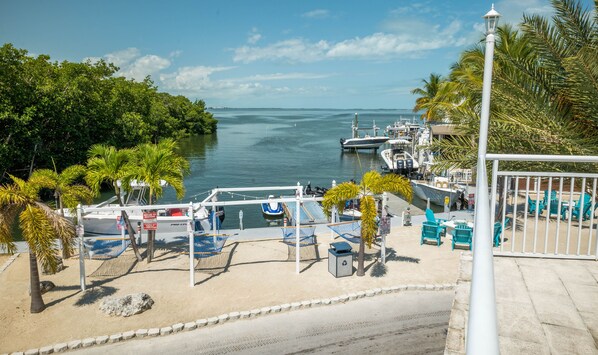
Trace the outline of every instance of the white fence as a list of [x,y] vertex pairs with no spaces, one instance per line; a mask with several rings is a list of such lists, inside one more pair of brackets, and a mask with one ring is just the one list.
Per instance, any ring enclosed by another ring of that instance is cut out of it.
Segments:
[[598,248],[596,227],[597,193],[598,174],[578,172],[528,172],[499,170],[499,161],[520,161],[573,162],[579,164],[598,164],[598,157],[487,154],[486,158],[493,161],[491,200],[491,225],[500,225],[504,226],[500,235],[500,243],[494,247],[494,255],[554,258],[587,259],[598,260]]

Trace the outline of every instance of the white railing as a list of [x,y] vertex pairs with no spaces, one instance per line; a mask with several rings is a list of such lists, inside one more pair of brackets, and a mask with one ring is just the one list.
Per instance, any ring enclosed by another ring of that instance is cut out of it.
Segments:
[[[598,260],[598,248],[596,228],[597,190],[598,174],[578,172],[530,172],[499,170],[499,161],[558,162],[568,162],[582,164],[598,164],[598,156],[567,156],[488,154],[486,158],[493,161],[491,200],[491,225],[495,226],[495,219],[503,226],[499,245],[494,247],[494,255],[553,258],[586,259]],[[498,209],[498,218],[495,213]]]

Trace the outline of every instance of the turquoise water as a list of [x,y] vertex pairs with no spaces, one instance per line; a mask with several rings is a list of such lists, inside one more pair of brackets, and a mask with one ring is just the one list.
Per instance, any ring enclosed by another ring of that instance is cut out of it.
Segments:
[[[279,109],[216,109],[210,110],[219,121],[217,134],[194,137],[179,141],[182,152],[191,162],[191,174],[185,179],[186,195],[182,201],[200,201],[207,196],[204,192],[216,187],[247,187],[274,186],[305,185],[310,181],[312,186],[330,187],[333,179],[340,182],[352,179],[359,181],[364,172],[374,169],[380,171],[383,162],[379,155],[379,151],[367,150],[356,152],[343,152],[340,147],[339,138],[350,138],[353,115],[358,112],[360,127],[371,127],[373,119],[381,129],[378,134],[382,134],[385,127],[400,119],[419,120],[419,116],[408,110],[301,110]],[[273,222],[263,219],[259,205],[242,206],[244,227],[264,226]],[[223,228],[239,228],[239,208],[226,207],[226,217]],[[269,192],[257,193],[239,193],[235,199],[266,198]],[[168,188],[161,202],[176,202],[173,190]],[[230,199],[230,196],[221,196],[221,200]],[[282,192],[271,192],[277,196]]]

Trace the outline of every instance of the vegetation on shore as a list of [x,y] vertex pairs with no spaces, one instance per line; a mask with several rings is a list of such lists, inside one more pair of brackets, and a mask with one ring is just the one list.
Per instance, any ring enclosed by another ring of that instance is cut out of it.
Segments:
[[217,120],[207,111],[202,100],[192,102],[187,98],[159,92],[149,77],[140,82],[115,76],[118,68],[102,60],[96,63],[52,62],[47,55],[30,56],[25,49],[18,49],[9,43],[0,47],[0,181],[8,180],[7,172],[25,179],[34,168],[53,168],[52,159],[56,162],[56,169],[61,170],[68,166],[85,163],[87,150],[94,144],[105,144],[119,148],[129,148],[141,143],[156,143],[165,138],[179,138],[192,135],[214,133],[217,128]]
[[[577,0],[552,0],[554,14],[551,20],[537,15],[524,15],[518,30],[506,24],[497,29],[494,62],[488,145],[488,152],[495,153],[567,155],[598,155],[598,60],[598,2],[594,6],[593,12],[584,8]],[[434,168],[439,171],[453,167],[468,168],[476,165],[484,62],[484,37],[479,44],[463,52],[457,63],[453,64],[449,75],[443,79],[432,74],[423,87],[414,91],[418,96],[416,110],[426,109],[428,119],[455,124],[462,136],[433,142],[430,150],[441,153]],[[571,169],[571,164],[532,163],[504,162],[505,166],[515,169],[542,169],[550,165],[551,169]],[[597,171],[598,167],[588,164],[577,167],[579,171]]]

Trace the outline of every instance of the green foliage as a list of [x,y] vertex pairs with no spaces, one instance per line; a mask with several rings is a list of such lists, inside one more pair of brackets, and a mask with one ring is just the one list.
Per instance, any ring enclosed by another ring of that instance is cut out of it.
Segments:
[[[551,20],[535,15],[524,15],[519,31],[505,24],[498,28],[495,47],[488,144],[488,152],[497,153],[562,155],[598,155],[598,60],[598,18],[576,0],[553,0],[554,15]],[[455,124],[463,136],[450,140],[444,140],[433,143],[430,149],[441,154],[435,166],[436,171],[453,167],[470,168],[476,164],[479,132],[479,121],[484,63],[484,48],[479,44],[462,53],[458,62],[453,65],[448,81],[441,84],[436,96],[429,101],[437,102],[445,119]],[[573,167],[571,163],[534,163],[504,162],[504,168],[530,170],[571,170],[594,172],[598,170],[596,165],[587,164]]]
[[58,170],[85,161],[87,151],[93,144],[105,144],[121,148],[131,147],[141,143],[155,143],[165,138],[178,138],[199,134],[209,134],[216,131],[217,121],[206,109],[203,100],[192,102],[187,98],[159,92],[149,78],[141,82],[113,76],[119,68],[103,61],[93,63],[51,62],[47,55],[32,57],[24,50],[6,44],[0,47],[0,179],[5,179],[7,170],[21,177],[27,176],[32,160],[36,168],[53,168],[52,159],[56,161]]
[[324,196],[322,203],[326,215],[330,216],[332,207],[336,207],[339,212],[343,212],[346,201],[358,198],[360,199],[361,225],[361,236],[358,259],[358,267],[357,276],[364,276],[364,247],[366,243],[369,248],[374,241],[377,231],[376,218],[377,214],[375,201],[373,197],[374,194],[380,194],[386,191],[402,195],[406,200],[411,201],[412,197],[412,189],[409,180],[404,177],[393,174],[382,176],[376,171],[369,171],[364,174],[359,185],[353,182],[344,182],[328,190]]

